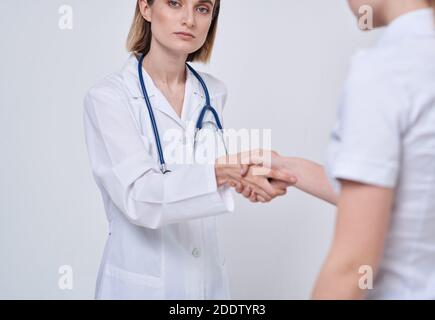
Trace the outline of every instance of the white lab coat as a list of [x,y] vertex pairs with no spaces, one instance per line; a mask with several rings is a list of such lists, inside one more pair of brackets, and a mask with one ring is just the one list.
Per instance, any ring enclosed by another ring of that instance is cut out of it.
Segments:
[[[84,101],[84,125],[87,145],[94,178],[101,192],[109,225],[109,232],[96,284],[96,299],[228,299],[229,295],[225,269],[225,259],[219,247],[216,223],[216,216],[234,210],[231,192],[228,188],[217,188],[213,163],[176,163],[171,157],[191,152],[192,135],[178,136],[174,133],[186,133],[188,121],[196,121],[205,102],[201,86],[191,72],[187,72],[186,93],[181,120],[145,71],[145,82],[154,111],[170,173],[165,176],[160,172],[154,137],[149,116],[140,86],[137,72],[138,60],[132,53],[121,71],[108,76],[88,91]],[[217,79],[207,74],[201,73],[209,89],[213,105],[222,119],[222,111],[227,97],[225,86]],[[211,119],[209,114],[205,120]],[[174,136],[178,138],[174,144]]]

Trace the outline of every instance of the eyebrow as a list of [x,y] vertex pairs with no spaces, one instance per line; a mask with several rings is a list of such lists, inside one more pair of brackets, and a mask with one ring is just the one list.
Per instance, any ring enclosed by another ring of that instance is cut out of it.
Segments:
[[214,4],[211,0],[199,0],[198,2],[201,4],[206,3],[210,4],[213,8]]

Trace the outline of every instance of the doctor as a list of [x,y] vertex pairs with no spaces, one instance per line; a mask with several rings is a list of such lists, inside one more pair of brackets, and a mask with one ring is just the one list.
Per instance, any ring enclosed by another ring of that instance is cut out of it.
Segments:
[[[228,186],[236,187],[237,191],[247,190],[245,197],[254,192],[263,203],[285,193],[287,186],[294,182],[286,172],[273,170],[266,176],[254,176],[250,167],[247,177],[241,178],[246,169],[235,158],[225,155],[222,139],[217,139],[217,132],[202,139],[193,147],[193,132],[190,125],[196,122],[206,102],[206,92],[199,79],[205,83],[210,95],[211,104],[217,113],[217,120],[210,111],[204,118],[204,124],[220,122],[227,95],[225,87],[219,80],[207,74],[198,74],[186,67],[186,61],[208,62],[213,48],[219,12],[220,0],[138,0],[136,10],[127,45],[131,55],[121,71],[108,76],[89,90],[84,101],[84,121],[86,140],[94,178],[101,192],[110,229],[98,275],[95,298],[101,299],[229,299],[225,268],[225,259],[218,244],[216,216],[234,210],[232,197]],[[199,157],[194,151],[212,146],[211,140],[220,142],[212,162],[180,161]],[[162,173],[162,165],[171,172]],[[272,184],[268,178],[276,179]]]

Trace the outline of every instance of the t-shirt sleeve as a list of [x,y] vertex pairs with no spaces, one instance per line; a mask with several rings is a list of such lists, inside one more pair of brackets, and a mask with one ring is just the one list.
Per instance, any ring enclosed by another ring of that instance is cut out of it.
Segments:
[[353,66],[346,84],[339,113],[338,135],[335,139],[339,140],[331,168],[331,177],[336,180],[343,179],[389,188],[394,188],[397,182],[400,168],[401,142],[400,118],[399,114],[403,100],[400,91],[393,82],[389,72],[377,69],[375,64],[360,63]]

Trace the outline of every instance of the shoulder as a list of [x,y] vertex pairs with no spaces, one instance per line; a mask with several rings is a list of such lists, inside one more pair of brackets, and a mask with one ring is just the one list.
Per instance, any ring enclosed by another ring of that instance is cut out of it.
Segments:
[[402,65],[396,60],[400,58],[395,55],[395,50],[391,48],[372,48],[374,49],[363,50],[354,55],[351,61],[349,74],[345,86],[346,96],[352,100],[361,100],[360,104],[365,103],[364,108],[387,108],[397,111],[403,110],[408,100],[408,94],[402,79],[401,73]]
[[387,50],[383,48],[373,48],[371,49],[361,50],[354,55],[351,60],[349,78],[357,83],[376,87],[383,85],[391,84],[395,77],[395,59],[397,59],[394,54],[394,50]]
[[126,97],[122,75],[119,72],[108,75],[98,81],[90,87],[88,89],[85,94],[84,99],[84,104],[85,108],[94,107],[94,108],[100,105],[106,105],[114,102],[118,102]]
[[[391,52],[388,50],[374,48],[361,51],[354,55],[351,61],[349,74],[345,83],[344,90],[338,112],[339,118],[344,120],[347,126],[351,126],[355,128],[359,125],[371,126],[373,133],[376,127],[378,131],[383,128],[400,128],[402,125],[402,118],[405,116],[409,106],[408,92],[404,89],[396,70],[395,63],[391,61]],[[357,133],[357,128],[352,130]]]
[[123,82],[122,77],[120,73],[113,73],[106,76],[93,84],[86,92],[85,96],[97,97],[107,95],[111,96],[123,94]]
[[207,85],[211,97],[214,98],[222,96],[226,96],[228,92],[226,86],[223,81],[222,81],[216,77],[208,73],[202,72],[198,72]]

